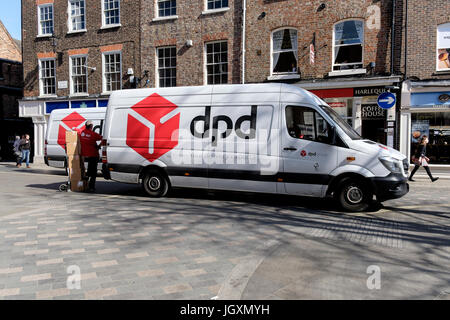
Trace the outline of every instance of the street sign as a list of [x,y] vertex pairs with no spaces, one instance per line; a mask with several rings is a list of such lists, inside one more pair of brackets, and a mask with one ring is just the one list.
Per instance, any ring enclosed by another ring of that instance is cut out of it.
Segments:
[[378,106],[384,109],[388,109],[392,107],[396,104],[396,97],[393,93],[387,92],[380,94],[377,101]]

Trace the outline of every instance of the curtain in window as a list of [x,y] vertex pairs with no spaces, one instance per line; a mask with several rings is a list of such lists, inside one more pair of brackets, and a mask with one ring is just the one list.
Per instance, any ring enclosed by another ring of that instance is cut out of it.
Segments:
[[[362,47],[364,39],[364,25],[363,21],[355,20],[347,20],[349,21],[344,21],[335,25],[334,32],[334,64],[349,63],[353,63],[362,61]],[[340,69],[349,68],[346,66],[341,66]]]
[[363,22],[358,20],[352,20],[346,21],[340,23],[335,26],[335,45],[346,44],[355,44],[363,42]]
[[296,61],[298,61],[298,47],[297,34],[297,30],[290,29],[289,31],[290,35],[291,44]]
[[278,31],[273,33],[273,67],[274,69],[277,64],[280,56],[280,51],[282,47],[283,40],[284,30],[280,30]]

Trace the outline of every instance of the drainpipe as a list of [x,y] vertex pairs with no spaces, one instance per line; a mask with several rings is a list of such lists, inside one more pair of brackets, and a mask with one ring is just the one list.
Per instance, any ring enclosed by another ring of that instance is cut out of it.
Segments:
[[404,57],[405,61],[405,74],[404,76],[406,80],[408,78],[407,71],[407,64],[408,46],[408,0],[405,0],[406,14],[405,15],[405,53]]
[[395,24],[396,6],[396,0],[392,0],[392,22],[391,33],[392,31],[391,38],[391,75],[395,74],[394,73],[394,56],[395,38]]
[[246,83],[245,82],[245,55],[246,51],[245,49],[245,45],[246,37],[245,39],[246,25],[246,0],[243,0],[243,18],[242,45],[242,84]]

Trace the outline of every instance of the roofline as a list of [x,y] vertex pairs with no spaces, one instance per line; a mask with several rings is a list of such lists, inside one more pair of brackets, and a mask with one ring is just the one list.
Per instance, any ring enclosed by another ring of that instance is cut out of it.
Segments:
[[11,63],[14,64],[18,64],[22,65],[23,63],[22,61],[14,60],[7,59],[3,58],[0,57],[0,61],[3,62]]
[[[23,48],[19,48],[16,42],[12,37],[7,29],[4,25],[0,18],[0,28],[3,28],[5,31],[10,40],[14,45],[20,55],[20,60],[21,64],[23,60],[22,49]],[[17,61],[19,61],[18,59]]]

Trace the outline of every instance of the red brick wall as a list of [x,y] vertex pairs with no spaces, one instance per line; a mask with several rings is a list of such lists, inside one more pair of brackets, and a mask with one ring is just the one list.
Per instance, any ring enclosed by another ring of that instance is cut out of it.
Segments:
[[[86,26],[87,32],[68,34],[67,17],[68,0],[54,0],[54,25],[55,35],[58,39],[56,49],[51,44],[51,39],[47,37],[43,38],[37,37],[38,29],[37,4],[36,0],[22,0],[22,7],[23,18],[22,22],[23,33],[25,97],[39,97],[38,66],[38,54],[55,53],[57,70],[56,75],[56,81],[69,81],[69,50],[89,49],[88,63],[89,67],[95,67],[96,71],[89,70],[88,87],[89,94],[100,94],[102,90],[102,53],[100,47],[111,45],[122,45],[122,80],[124,88],[130,87],[129,78],[126,73],[129,68],[133,68],[136,76],[140,76],[139,25],[139,0],[121,0],[121,27],[108,29],[101,29],[102,21],[101,0],[86,0]],[[57,96],[69,96],[69,89],[57,90]]]
[[408,0],[407,59],[407,77],[416,77],[420,79],[450,79],[450,72],[436,72],[437,32],[437,26],[446,23],[450,23],[450,0],[435,0],[431,1],[413,0]]
[[[298,66],[303,79],[324,78],[332,69],[332,47],[333,25],[342,20],[352,18],[367,19],[369,15],[367,8],[372,5],[378,6],[381,12],[380,29],[370,29],[365,23],[364,38],[364,49],[363,66],[366,67],[371,62],[377,63],[373,74],[384,75],[390,73],[390,62],[392,6],[391,0],[383,0],[379,1],[367,0],[328,1],[320,0],[307,1],[297,0],[256,0],[247,2],[246,47],[246,82],[263,82],[270,74],[270,41],[272,31],[282,27],[292,27],[297,29],[298,35]],[[316,46],[315,65],[311,66],[309,60],[309,47],[315,31],[316,35]],[[319,5],[324,2],[327,8],[318,12]],[[265,17],[260,17],[262,11],[266,13]]]
[[17,61],[21,62],[22,60],[21,50],[8,33],[6,29],[0,21],[0,57],[1,59],[5,59],[13,61]]
[[[141,9],[142,50],[141,61],[142,70],[149,70],[150,87],[155,86],[156,72],[156,48],[171,45],[176,45],[177,53],[177,86],[204,85],[204,47],[206,42],[217,40],[228,40],[228,83],[240,83],[240,62],[242,13],[241,0],[229,0],[229,10],[225,12],[206,15],[201,14],[205,9],[203,0],[177,0],[177,10],[178,20],[152,21],[155,17],[155,0],[142,0]],[[193,40],[193,46],[189,48],[185,46],[187,40]]]

